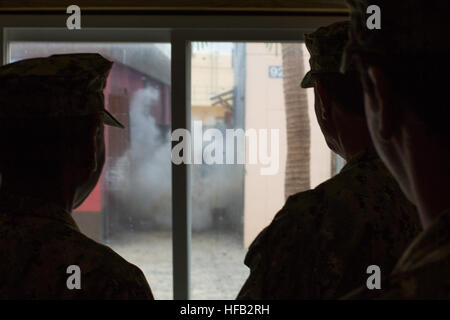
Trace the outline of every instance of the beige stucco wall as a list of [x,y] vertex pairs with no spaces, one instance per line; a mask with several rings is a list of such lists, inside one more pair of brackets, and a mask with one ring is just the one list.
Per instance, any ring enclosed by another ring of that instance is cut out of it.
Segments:
[[[279,145],[280,156],[279,161],[280,165],[278,174],[270,176],[261,176],[260,171],[260,165],[246,165],[244,212],[244,244],[247,248],[261,230],[271,222],[274,216],[283,205],[285,201],[284,194],[284,178],[287,149],[286,138],[286,118],[284,104],[283,83],[282,79],[270,79],[268,75],[268,65],[282,65],[281,46],[276,55],[275,50],[269,51],[264,44],[247,43],[247,79],[246,102],[246,129],[252,128],[259,129],[279,129],[280,133]],[[331,153],[326,144],[317,122],[314,110],[314,94],[312,89],[307,89],[311,132],[311,142],[310,181],[313,188],[330,177],[331,171]],[[307,71],[309,55],[304,45],[304,61]]]
[[246,165],[244,211],[244,243],[246,247],[264,227],[269,224],[276,212],[280,209],[284,202],[284,175],[287,149],[286,148],[286,121],[284,109],[283,78],[272,79],[268,75],[268,69],[270,65],[281,65],[281,45],[278,49],[278,53],[273,47],[270,51],[264,43],[247,43],[247,52],[246,114],[245,129],[278,129],[280,133],[279,140],[279,169],[277,175],[260,175],[261,164]]
[[234,85],[234,75],[232,67],[232,54],[219,53],[201,52],[202,51],[193,53],[191,61],[191,66],[192,70],[191,75],[191,106],[210,106],[211,104],[210,95],[232,89]]

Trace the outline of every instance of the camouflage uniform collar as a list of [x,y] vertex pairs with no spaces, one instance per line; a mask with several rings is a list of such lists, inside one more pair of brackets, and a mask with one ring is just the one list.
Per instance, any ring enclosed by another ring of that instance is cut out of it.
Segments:
[[3,215],[32,218],[39,218],[55,220],[65,224],[72,229],[79,232],[80,231],[74,220],[69,212],[54,203],[28,196],[12,194],[3,192],[0,192],[0,215]]
[[362,163],[367,162],[373,161],[374,160],[379,159],[378,155],[373,147],[369,147],[359,153],[347,162],[341,170],[340,173],[347,171],[357,166]]
[[[405,252],[397,264],[393,273],[396,273],[414,270],[421,267],[426,264],[434,262],[444,258],[439,250],[445,247],[450,248],[450,207],[439,215],[428,229],[424,230],[412,243]],[[445,253],[449,251],[441,251]]]

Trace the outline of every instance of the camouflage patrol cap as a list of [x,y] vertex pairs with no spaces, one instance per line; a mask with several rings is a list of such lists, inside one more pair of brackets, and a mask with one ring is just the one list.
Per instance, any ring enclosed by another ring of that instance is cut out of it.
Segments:
[[325,27],[321,27],[311,34],[305,34],[305,44],[311,56],[309,60],[311,70],[307,72],[301,83],[302,88],[314,87],[314,81],[327,74],[339,74],[342,58],[343,50],[348,40],[349,21],[341,21]]
[[[412,64],[420,64],[424,65],[435,64],[441,65],[436,69],[448,68],[450,45],[448,34],[450,27],[449,19],[450,1],[432,0],[346,0],[350,9],[351,17],[350,38],[344,52],[341,71],[345,72],[349,67],[355,54],[379,61],[393,62],[396,68],[410,69]],[[369,29],[367,25],[367,19],[375,13],[370,9],[368,14],[368,8],[374,5],[380,8],[381,29]]]
[[34,119],[54,117],[73,117],[94,114],[102,114],[104,118],[104,124],[121,128],[125,127],[105,109],[103,91],[105,87],[107,77],[113,64],[98,54],[64,54],[62,55],[53,55],[49,57],[23,60],[0,67],[0,118],[6,119],[19,118],[27,118]]

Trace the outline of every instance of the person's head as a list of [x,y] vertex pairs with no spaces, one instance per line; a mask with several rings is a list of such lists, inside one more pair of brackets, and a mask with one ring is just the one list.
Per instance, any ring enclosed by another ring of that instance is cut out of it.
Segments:
[[320,28],[313,33],[305,36],[305,44],[311,55],[310,62],[311,69],[305,76],[301,84],[302,88],[314,88],[315,100],[315,113],[322,132],[328,145],[332,150],[348,160],[348,152],[357,153],[365,149],[370,143],[370,139],[355,139],[362,136],[367,137],[367,130],[364,112],[364,103],[362,89],[358,74],[353,71],[345,74],[340,73],[340,68],[343,50],[348,40],[349,21],[343,21]]
[[[343,73],[350,62],[356,64],[360,74],[364,89],[366,116],[371,135],[378,153],[391,171],[410,200],[416,203],[417,188],[423,188],[424,177],[418,177],[423,169],[429,170],[429,160],[435,161],[436,166],[443,159],[449,160],[450,138],[448,111],[447,80],[449,73],[449,43],[448,39],[450,2],[431,0],[347,0],[351,10],[351,19],[350,41],[345,51],[342,69]],[[381,29],[369,29],[366,20],[376,11],[366,12],[371,4],[380,7]],[[432,149],[440,154],[436,159],[429,159]],[[428,188],[432,185],[433,178],[428,177]],[[423,183],[412,183],[419,180]]]
[[[46,185],[53,186],[61,185],[62,187],[74,190],[74,208],[81,204],[94,188],[100,176],[105,160],[105,149],[103,133],[103,120],[101,115],[88,115],[84,116],[56,119],[42,119],[38,121],[27,119],[0,119],[0,171],[2,175],[2,190],[26,189],[22,184],[27,183],[29,187],[42,187]],[[47,192],[47,190],[35,190],[39,192]]]
[[98,182],[105,160],[104,124],[123,127],[115,118],[104,109],[103,91],[112,63],[97,54],[75,54],[73,55],[61,55],[20,61],[0,68],[0,82],[4,90],[0,90],[0,171],[2,178],[0,190],[15,193],[29,193],[24,195],[40,196],[47,197],[51,194],[57,195],[69,193],[71,207],[76,208],[85,200]]

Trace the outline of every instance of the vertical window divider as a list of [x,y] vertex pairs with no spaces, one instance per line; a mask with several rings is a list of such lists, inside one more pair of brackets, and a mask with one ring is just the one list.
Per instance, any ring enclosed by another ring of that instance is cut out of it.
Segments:
[[[174,300],[188,300],[190,297],[190,269],[191,215],[191,176],[190,172],[191,168],[190,164],[181,163],[177,165],[172,162],[172,224],[173,268],[173,288]],[[178,129],[185,129],[190,131],[191,124],[190,87],[190,59],[191,55],[190,44],[185,37],[183,33],[173,30],[171,34],[171,46],[172,54],[171,58],[172,92],[172,103],[171,107],[172,127],[172,132]],[[177,141],[172,141],[172,147],[178,143]]]

